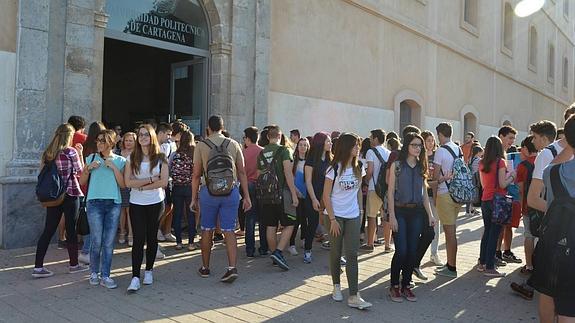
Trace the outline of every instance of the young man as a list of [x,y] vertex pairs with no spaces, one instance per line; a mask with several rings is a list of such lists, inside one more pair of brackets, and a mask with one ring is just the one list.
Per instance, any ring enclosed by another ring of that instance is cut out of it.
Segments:
[[380,211],[383,219],[383,201],[377,194],[375,190],[375,185],[379,177],[382,162],[387,163],[391,152],[386,148],[384,146],[386,134],[383,129],[375,129],[371,130],[370,141],[371,149],[369,149],[366,155],[367,165],[367,173],[365,179],[368,183],[368,189],[366,207],[368,225],[367,230],[367,243],[360,247],[360,251],[371,252],[374,250],[374,243],[376,234],[377,216]]
[[464,138],[464,143],[461,147],[463,154],[465,163],[467,164],[472,156],[471,155],[472,151],[472,147],[474,143],[475,136],[473,132],[467,132]]
[[85,128],[86,122],[84,118],[80,116],[77,116],[73,115],[75,116],[70,116],[67,123],[68,123],[74,127],[75,131],[74,135],[73,136],[73,142],[72,146],[74,146],[79,143],[83,145],[87,137],[87,134],[85,134]]
[[298,129],[294,129],[290,131],[290,140],[293,145],[296,146],[301,137],[300,131]]
[[[279,188],[282,193],[282,202],[278,204],[270,204],[260,201],[263,223],[266,227],[266,233],[268,245],[270,250],[274,250],[270,256],[274,263],[284,270],[289,270],[289,266],[282,252],[288,245],[296,219],[296,214],[295,210],[299,201],[296,192],[292,170],[293,164],[293,159],[287,147],[280,146],[281,132],[280,128],[276,124],[268,127],[267,137],[270,143],[265,146],[258,156],[258,169],[260,173],[266,169],[272,162],[275,158],[275,173],[278,179]],[[277,242],[277,230],[278,222],[283,228],[280,237],[279,242]]]
[[[165,190],[166,194],[165,203],[165,210],[160,219],[160,224],[157,236],[158,241],[176,242],[176,238],[171,232],[171,225],[173,212],[171,183],[171,179],[169,179],[169,183]],[[177,150],[175,143],[171,141],[173,129],[170,124],[162,122],[157,126],[157,134],[158,142],[160,145],[160,151],[165,154],[166,158],[169,160],[171,155]],[[164,258],[161,254],[161,250],[158,250],[158,258]]]
[[[197,211],[198,203],[202,212],[200,218],[202,233],[201,246],[202,266],[198,271],[201,277],[207,278],[210,274],[209,268],[213,235],[218,220],[224,233],[229,266],[220,281],[232,283],[238,276],[236,267],[237,261],[237,242],[235,232],[240,195],[237,185],[238,180],[242,191],[244,212],[251,209],[251,201],[248,189],[248,184],[244,166],[244,161],[240,146],[235,140],[223,137],[224,122],[221,116],[211,116],[208,121],[208,136],[205,141],[199,142],[194,152],[194,164],[192,184],[192,200],[190,208]],[[206,184],[200,189],[200,179],[203,173],[207,183],[209,183],[208,168],[207,164],[211,149],[207,142],[216,147],[223,146],[227,155],[234,162],[232,167],[234,186],[229,194],[219,196],[211,195]],[[198,194],[202,198],[198,201]]]
[[[454,202],[450,196],[446,182],[452,178],[454,159],[450,151],[443,147],[439,147],[435,153],[434,162],[434,172],[433,177],[438,183],[436,206],[437,214],[442,224],[446,242],[447,260],[447,264],[443,267],[436,269],[436,274],[452,278],[457,278],[456,261],[457,249],[456,226],[456,220],[462,205]],[[460,148],[451,140],[452,132],[452,126],[448,123],[440,123],[436,128],[438,139],[441,146],[449,147],[456,155],[461,153]]]
[[243,154],[245,162],[245,169],[247,177],[250,198],[253,203],[252,207],[249,211],[245,212],[245,235],[246,253],[247,257],[254,257],[255,249],[255,226],[256,222],[259,222],[259,227],[260,247],[258,251],[260,255],[268,255],[268,250],[266,236],[266,229],[262,222],[258,217],[259,213],[258,211],[257,201],[255,198],[255,187],[258,176],[257,165],[257,159],[263,148],[257,144],[258,140],[258,128],[252,126],[245,129],[243,138],[244,144]]

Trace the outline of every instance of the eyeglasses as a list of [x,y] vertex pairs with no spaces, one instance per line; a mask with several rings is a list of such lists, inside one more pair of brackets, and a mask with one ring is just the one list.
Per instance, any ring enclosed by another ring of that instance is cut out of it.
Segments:
[[139,136],[144,137],[150,137],[150,133],[146,132],[147,133],[139,133]]
[[100,143],[105,144],[106,142],[107,141],[103,138],[98,138],[95,140],[96,144]]
[[423,147],[423,145],[421,144],[408,144],[412,147],[418,149],[422,149]]

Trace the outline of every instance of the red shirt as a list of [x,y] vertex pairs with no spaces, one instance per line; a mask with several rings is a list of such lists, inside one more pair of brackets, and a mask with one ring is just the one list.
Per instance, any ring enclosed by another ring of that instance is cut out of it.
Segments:
[[492,162],[490,169],[488,173],[483,172],[483,164],[481,161],[479,166],[480,176],[483,188],[482,201],[489,201],[493,199],[495,192],[502,194],[506,194],[506,189],[504,188],[496,187],[496,183],[498,174],[498,170],[502,168],[506,168],[506,165],[502,158],[498,162],[498,167],[496,167],[496,161]]
[[256,182],[258,177],[257,166],[257,158],[259,154],[263,149],[263,147],[256,145],[250,145],[243,150],[243,152],[245,163],[245,169],[247,177],[248,182],[252,183]]
[[78,143],[82,144],[83,145],[86,140],[87,136],[86,134],[79,132],[75,132],[73,136],[73,141],[72,146],[74,146]]
[[[517,168],[517,173],[516,184],[522,183],[526,185],[528,175],[528,171],[526,167],[522,164],[520,163]],[[522,197],[524,197],[524,196],[523,192],[527,190],[529,188],[524,186],[522,192],[520,192],[522,200],[522,214],[527,214],[527,199]],[[528,162],[534,165],[536,157],[536,156],[526,158]]]

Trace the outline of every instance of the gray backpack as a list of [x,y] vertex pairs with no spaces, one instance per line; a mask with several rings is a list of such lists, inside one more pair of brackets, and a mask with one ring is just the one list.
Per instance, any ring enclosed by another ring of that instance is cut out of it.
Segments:
[[205,171],[206,177],[206,183],[209,193],[214,196],[226,196],[230,194],[235,186],[234,173],[234,161],[227,148],[231,141],[226,138],[219,147],[208,139],[204,140],[204,142],[210,149],[207,162],[207,166]]

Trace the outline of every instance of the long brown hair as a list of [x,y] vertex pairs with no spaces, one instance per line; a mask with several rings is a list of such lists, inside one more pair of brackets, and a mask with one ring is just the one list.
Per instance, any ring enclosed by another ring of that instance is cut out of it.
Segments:
[[83,156],[87,157],[88,156],[93,153],[97,153],[96,140],[101,131],[107,129],[101,121],[97,121],[90,124],[87,135],[86,140],[83,145]]
[[186,155],[189,157],[193,157],[194,152],[195,148],[195,144],[194,137],[193,133],[189,130],[185,130],[180,132],[180,137],[179,146],[176,152],[181,154]]
[[[499,137],[491,136],[487,141],[484,149],[484,153],[483,157],[480,162],[483,166],[482,171],[485,173],[489,173],[491,169],[491,165],[492,163],[505,158],[505,152],[504,152],[501,140]],[[498,166],[495,167],[498,169]]]
[[[361,140],[359,136],[353,133],[344,133],[338,137],[337,150],[336,148],[335,154],[331,163],[331,167],[335,167],[340,162],[343,168],[350,164],[352,168],[355,176],[361,181],[361,173],[362,175],[361,167],[358,162],[358,155],[353,155],[352,157],[352,152],[355,146],[357,145],[361,147]],[[343,173],[343,169],[341,170]]]
[[42,161],[45,162],[54,160],[60,152],[66,148],[70,147],[73,137],[75,130],[72,125],[66,123],[61,125],[57,127],[53,136],[50,143],[42,155]]
[[411,132],[406,134],[403,140],[404,144],[399,152],[398,161],[406,162],[409,155],[409,147],[414,139],[419,139],[423,145],[417,158],[417,165],[419,165],[421,170],[421,176],[425,179],[427,178],[428,164],[427,155],[425,146],[425,142],[422,136],[414,132]]
[[[150,172],[160,163],[165,162],[166,159],[164,154],[160,152],[160,147],[155,130],[151,125],[147,124],[141,124],[138,129],[138,137],[139,135],[139,130],[144,129],[149,132],[150,138],[150,143],[148,151],[148,155],[150,164]],[[131,169],[133,174],[139,174],[141,164],[143,160],[144,155],[141,144],[136,139],[136,145],[130,156],[130,161]]]
[[105,129],[100,131],[97,137],[102,136],[106,142],[107,145],[113,149],[116,143],[116,139],[117,135],[115,131],[111,129]]
[[[299,151],[299,143],[303,141],[308,141],[308,139],[304,137],[302,138],[300,138],[295,145],[295,147],[293,157],[294,160],[292,168],[292,174],[296,175],[295,174],[297,170],[298,165],[301,161],[300,162]],[[309,152],[309,148],[308,148],[305,153],[304,159],[308,159],[307,158]]]

